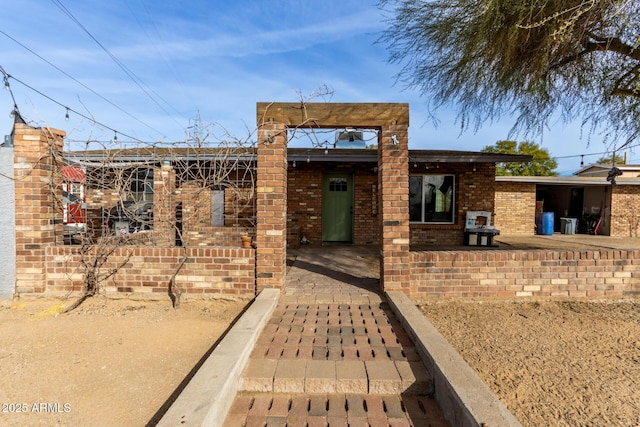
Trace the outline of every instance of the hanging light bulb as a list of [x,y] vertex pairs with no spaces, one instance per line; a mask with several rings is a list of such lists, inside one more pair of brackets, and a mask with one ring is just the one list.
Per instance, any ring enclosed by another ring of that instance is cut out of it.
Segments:
[[328,150],[329,149],[325,148],[324,153],[326,156],[328,154]]
[[65,116],[65,121],[67,121],[68,122],[70,118],[69,113],[69,109],[67,106]]
[[5,75],[3,79],[4,81],[4,86],[5,90],[10,91],[10,86],[7,75]]
[[118,138],[117,137],[117,131],[114,131],[114,135],[113,140],[114,143],[117,142]]
[[583,167],[584,165],[584,155],[581,155],[581,159],[580,166]]
[[308,163],[310,163],[310,158],[308,155],[306,161]]
[[294,169],[296,166],[296,160],[293,160],[293,164],[292,165]]
[[415,161],[413,164],[414,169],[415,168],[417,167],[417,163]]

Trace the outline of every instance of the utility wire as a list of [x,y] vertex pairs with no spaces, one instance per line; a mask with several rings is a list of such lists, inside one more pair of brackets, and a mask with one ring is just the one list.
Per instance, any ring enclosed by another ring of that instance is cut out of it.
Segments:
[[[80,112],[69,107],[42,92],[17,78],[9,74],[0,66],[0,72],[4,75],[4,79],[7,83],[10,79],[17,82],[52,102],[81,117],[82,117],[99,126],[114,132],[114,139],[117,139],[117,135],[119,134],[139,143],[145,143],[145,142],[135,137],[119,131],[116,129]],[[14,101],[14,109],[18,109],[12,89],[8,86],[11,96]]]
[[[148,90],[143,87],[144,82],[134,73],[130,70],[108,49],[90,32],[88,30],[62,3],[60,0],[51,0],[54,4],[85,32],[118,66],[145,94],[153,102],[179,126],[184,129],[184,126],[177,121],[174,116],[170,113],[150,94]],[[170,104],[154,91],[153,91],[156,96],[170,107]]]
[[37,53],[8,34],[0,29],[0,33],[8,38],[52,67],[61,73],[86,89],[103,100],[116,108],[138,122],[150,129],[162,135],[162,132],[151,126],[119,106],[77,79],[60,68]]

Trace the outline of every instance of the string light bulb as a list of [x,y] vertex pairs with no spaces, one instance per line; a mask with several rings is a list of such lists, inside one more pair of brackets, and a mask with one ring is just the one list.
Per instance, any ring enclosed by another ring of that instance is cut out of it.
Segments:
[[65,121],[67,121],[68,122],[70,118],[69,113],[69,109],[67,106],[65,116]]
[[4,82],[4,86],[5,90],[10,91],[10,86],[7,75],[6,74],[3,78]]
[[296,160],[293,160],[293,161],[292,165],[294,169],[296,166]]
[[308,163],[310,163],[310,158],[308,155],[306,161]]
[[114,143],[118,141],[117,135],[117,131],[114,131],[114,135],[113,140]]

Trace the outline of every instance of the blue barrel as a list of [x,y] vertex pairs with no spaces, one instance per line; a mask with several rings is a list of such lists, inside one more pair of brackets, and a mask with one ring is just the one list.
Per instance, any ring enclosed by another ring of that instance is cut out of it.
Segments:
[[554,231],[554,212],[543,212],[536,217],[537,234],[542,235],[553,235]]

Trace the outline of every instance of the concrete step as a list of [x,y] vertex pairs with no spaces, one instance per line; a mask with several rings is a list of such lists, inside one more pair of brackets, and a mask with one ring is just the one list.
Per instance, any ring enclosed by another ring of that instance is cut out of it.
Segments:
[[268,425],[297,426],[311,425],[388,426],[424,426],[443,427],[449,425],[444,419],[435,399],[425,396],[391,395],[375,395],[342,393],[306,395],[282,393],[256,393],[242,392],[237,395],[223,425],[228,427],[247,425],[264,425],[268,420]]
[[416,395],[432,395],[434,385],[432,377],[421,362],[402,360],[366,361],[326,360],[251,359],[241,378],[240,391],[287,393],[304,393],[308,394],[327,393],[355,393],[377,395],[393,394]]

